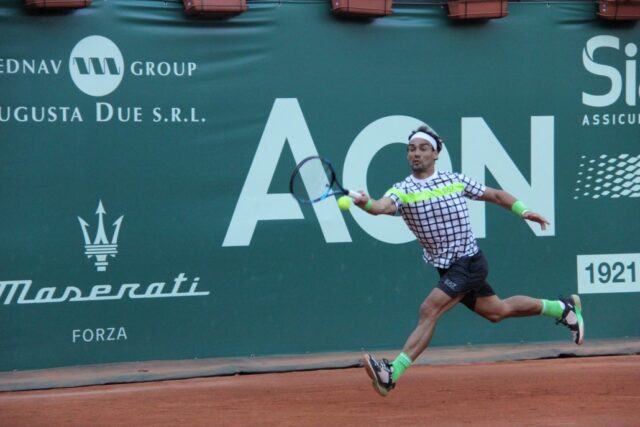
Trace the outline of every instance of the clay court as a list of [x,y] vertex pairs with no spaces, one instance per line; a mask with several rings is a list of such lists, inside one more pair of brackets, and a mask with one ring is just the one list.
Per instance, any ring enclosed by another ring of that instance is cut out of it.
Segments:
[[622,355],[605,357],[565,357],[550,359],[450,365],[415,365],[388,397],[382,398],[373,391],[368,377],[362,368],[332,369],[295,372],[224,376],[191,379],[0,393],[0,426],[116,425],[154,426],[159,425],[274,426],[413,426],[424,425],[437,426],[488,425],[493,426],[636,426],[640,424],[640,355]]

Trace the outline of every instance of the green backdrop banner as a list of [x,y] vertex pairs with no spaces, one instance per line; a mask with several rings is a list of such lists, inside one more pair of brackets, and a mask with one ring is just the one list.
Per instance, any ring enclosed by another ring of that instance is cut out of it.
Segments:
[[[463,172],[478,180],[511,192],[552,221],[545,233],[497,207],[471,201],[473,227],[491,266],[490,281],[500,296],[522,294],[550,298],[576,292],[583,294],[588,339],[638,336],[637,307],[640,302],[640,226],[637,218],[640,187],[639,31],[635,24],[605,24],[597,19],[594,4],[510,4],[507,18],[477,23],[454,23],[439,6],[395,5],[393,16],[372,20],[344,20],[331,15],[328,2],[252,3],[248,12],[224,21],[185,16],[180,2],[119,0],[93,2],[92,7],[72,12],[40,14],[25,11],[19,1],[0,0],[0,371],[94,363],[400,348],[415,324],[419,305],[435,283],[438,274],[421,260],[421,250],[398,217],[370,217],[355,209],[341,213],[334,200],[301,208],[287,192],[288,177],[297,160],[317,152],[332,159],[344,184],[378,196],[409,174],[404,147],[409,131],[426,122],[446,139],[438,168]],[[546,318],[515,319],[493,326],[462,307],[452,310],[440,323],[432,345],[506,343],[571,339],[567,331]]]

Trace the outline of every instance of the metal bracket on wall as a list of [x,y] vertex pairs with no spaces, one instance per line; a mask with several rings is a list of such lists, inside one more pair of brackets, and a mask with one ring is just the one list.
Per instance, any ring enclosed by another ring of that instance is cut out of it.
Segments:
[[24,3],[26,7],[34,9],[70,9],[83,8],[87,7],[91,5],[92,0],[25,0]]
[[599,0],[597,15],[606,20],[640,20],[640,0]]
[[246,0],[183,0],[184,9],[187,14],[222,16],[227,15],[236,15],[246,11],[248,9]]
[[448,6],[449,12],[448,16],[453,19],[488,19],[501,18],[507,16],[508,12],[508,0],[448,0]]
[[392,0],[332,0],[331,3],[333,13],[337,15],[344,15],[372,17],[388,16],[392,14]]

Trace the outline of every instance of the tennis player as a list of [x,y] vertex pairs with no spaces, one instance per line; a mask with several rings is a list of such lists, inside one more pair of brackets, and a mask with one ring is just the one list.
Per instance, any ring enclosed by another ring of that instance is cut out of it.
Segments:
[[395,184],[381,199],[373,200],[365,193],[355,202],[358,206],[373,215],[400,215],[422,246],[424,260],[438,269],[440,277],[436,287],[432,290],[420,306],[418,324],[407,340],[400,354],[391,362],[385,359],[378,360],[368,353],[364,357],[364,367],[373,381],[374,389],[384,397],[394,388],[398,380],[430,343],[438,319],[455,305],[460,302],[479,315],[495,323],[511,317],[544,315],[557,319],[555,323],[560,323],[568,327],[576,344],[582,344],[584,335],[584,324],[580,299],[575,295],[557,300],[538,299],[527,296],[514,296],[501,300],[487,282],[488,268],[485,256],[479,248],[470,226],[468,209],[466,198],[494,203],[512,211],[521,218],[540,224],[543,231],[549,223],[543,216],[527,208],[523,203],[507,192],[485,186],[460,173],[436,171],[435,165],[442,147],[442,139],[430,128],[424,126],[412,132],[409,138],[407,157],[412,173],[404,180]]

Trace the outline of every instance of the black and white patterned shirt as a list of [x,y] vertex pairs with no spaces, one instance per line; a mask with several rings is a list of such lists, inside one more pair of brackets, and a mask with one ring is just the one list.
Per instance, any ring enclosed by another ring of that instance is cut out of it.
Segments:
[[397,210],[409,228],[415,235],[423,248],[423,259],[438,268],[447,268],[459,258],[476,254],[479,250],[478,246],[470,226],[468,206],[465,197],[476,200],[484,194],[487,187],[460,173],[436,171],[431,177],[421,180],[411,176],[396,184],[384,195],[395,202]]

